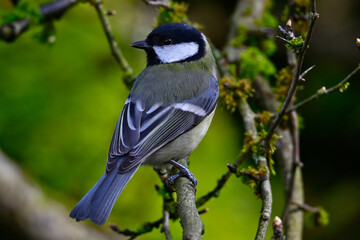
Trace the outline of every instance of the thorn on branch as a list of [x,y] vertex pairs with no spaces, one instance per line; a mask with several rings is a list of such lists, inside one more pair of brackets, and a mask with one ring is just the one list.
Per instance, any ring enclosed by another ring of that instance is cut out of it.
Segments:
[[299,76],[299,80],[301,81],[305,81],[304,76],[309,72],[316,66],[314,65],[312,66],[306,70]]

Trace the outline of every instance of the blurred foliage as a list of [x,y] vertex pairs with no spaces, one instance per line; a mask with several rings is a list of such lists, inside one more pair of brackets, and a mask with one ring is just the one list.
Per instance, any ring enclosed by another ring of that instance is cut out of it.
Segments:
[[43,18],[42,14],[40,13],[39,6],[38,4],[31,0],[21,0],[12,11],[6,12],[6,13],[0,10],[0,25],[11,23],[11,22],[19,20],[26,18],[30,18],[30,23],[34,23],[35,24],[40,22]]
[[268,77],[276,73],[276,69],[274,65],[263,52],[261,52],[258,48],[254,47],[248,47],[245,51],[241,52],[240,56],[242,60],[240,66],[242,70],[242,77],[246,78],[255,79],[256,76],[260,74]]
[[[38,44],[32,36],[42,28],[36,26],[12,44],[0,43],[0,147],[24,168],[28,175],[37,180],[48,193],[66,204],[70,210],[103,173],[108,149],[114,127],[128,92],[122,81],[122,74],[111,55],[104,35],[94,9],[89,4],[79,4],[55,24],[57,31],[57,40],[53,47]],[[335,94],[303,110],[305,128],[301,135],[307,196],[310,202],[323,205],[329,212],[331,219],[329,227],[321,229],[307,229],[304,239],[337,239],[341,236],[351,237],[352,225],[360,215],[359,204],[352,204],[360,201],[359,180],[352,165],[357,156],[353,151],[358,143],[359,132],[360,110],[357,106],[359,84],[354,82],[346,93],[340,96]],[[214,187],[218,178],[227,171],[226,164],[235,160],[241,148],[243,130],[236,115],[231,115],[219,108],[207,135],[191,157],[191,169],[199,181],[196,195],[201,196]],[[261,203],[246,186],[234,178],[229,181],[217,199],[213,199],[206,205],[211,211],[203,215],[206,239],[233,239],[235,235],[245,239],[252,239],[256,230]],[[311,94],[324,85],[329,86],[343,78],[348,72],[351,61],[344,56],[350,40],[329,37],[322,42],[315,42],[323,29],[334,29],[336,22],[330,22],[335,17],[326,15],[326,6],[319,1],[321,20],[315,30],[314,41],[309,52],[308,65],[319,65],[314,73],[310,72],[306,91],[300,93],[299,99]],[[137,229],[141,224],[161,217],[162,198],[152,186],[161,182],[151,168],[141,168],[119,198],[109,220],[124,228]],[[131,42],[143,39],[155,24],[156,13],[152,7],[146,6],[140,1],[112,1],[108,0],[105,7],[118,10],[118,15],[110,19],[122,50],[137,74],[145,67],[145,54],[128,46]],[[275,53],[276,45],[274,40],[262,40],[252,36],[245,38],[239,36],[237,45],[245,44],[251,46],[242,56],[246,61],[242,69],[252,69],[241,73],[243,78],[252,78],[258,74],[273,75],[286,58],[285,54]],[[283,194],[280,177],[276,176],[271,179],[275,199],[273,215],[280,215],[283,204]],[[183,21],[188,4],[177,6],[175,13],[170,16],[162,16],[160,11],[161,21],[174,21],[175,17]],[[174,239],[181,239],[181,230],[179,222],[171,222]],[[151,234],[144,235],[140,239],[158,239],[164,236],[155,229]],[[197,18],[203,7],[189,9],[190,18],[200,22]],[[276,26],[275,18],[266,14],[262,21],[265,25]],[[8,0],[0,3],[0,9],[7,10],[11,8]],[[276,10],[281,13],[285,2],[277,1]],[[224,11],[224,3],[217,2],[216,12]],[[269,121],[265,112],[259,123]],[[330,49],[336,51],[338,55],[329,57]],[[348,164],[338,164],[339,159],[346,159]],[[212,27],[206,25],[205,32]],[[244,28],[243,35],[249,34]],[[220,19],[225,24],[229,20]],[[331,1],[324,3],[332,6]],[[196,5],[190,1],[190,6]]]

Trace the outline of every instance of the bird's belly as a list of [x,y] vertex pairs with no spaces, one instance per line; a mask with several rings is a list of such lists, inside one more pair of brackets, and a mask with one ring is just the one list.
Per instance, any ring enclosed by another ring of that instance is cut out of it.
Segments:
[[189,155],[193,151],[194,151],[205,135],[209,127],[213,117],[215,110],[211,114],[206,117],[201,123],[191,130],[181,135],[173,141],[169,143],[149,156],[142,164],[145,165],[160,166],[171,160],[178,160],[184,158]]

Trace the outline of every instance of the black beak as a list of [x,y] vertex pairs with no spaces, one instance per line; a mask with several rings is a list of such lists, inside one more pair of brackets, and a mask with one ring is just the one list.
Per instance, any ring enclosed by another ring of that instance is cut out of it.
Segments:
[[151,46],[147,44],[145,40],[141,41],[140,41],[132,43],[130,46],[136,48],[142,49],[146,49],[151,48]]

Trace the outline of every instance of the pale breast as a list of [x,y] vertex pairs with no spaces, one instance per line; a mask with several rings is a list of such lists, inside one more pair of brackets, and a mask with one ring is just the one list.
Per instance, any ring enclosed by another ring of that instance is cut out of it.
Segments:
[[173,141],[169,143],[149,156],[143,163],[143,165],[160,166],[171,160],[178,160],[183,158],[189,155],[193,151],[194,151],[205,135],[209,127],[213,117],[215,110],[211,114],[206,117],[201,123],[191,130],[181,135]]

